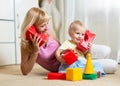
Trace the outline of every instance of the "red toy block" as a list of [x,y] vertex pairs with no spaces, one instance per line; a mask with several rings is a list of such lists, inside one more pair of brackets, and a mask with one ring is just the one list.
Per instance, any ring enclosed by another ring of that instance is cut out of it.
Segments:
[[36,33],[38,38],[39,35],[40,36],[42,40],[39,46],[40,46],[46,41],[47,37],[46,35],[42,33],[42,34],[37,33],[37,32],[34,26],[32,26],[34,25],[30,26],[28,30],[26,32],[26,38],[27,40],[31,40],[30,37],[30,33],[33,38],[35,35]]
[[61,73],[49,72],[48,75],[48,79],[55,79],[66,80],[66,74],[65,73]]
[[78,60],[77,54],[76,56],[73,50],[65,50],[67,51],[63,52],[63,57],[67,64],[70,65],[76,61]]
[[89,48],[88,47],[88,43],[92,43],[92,42],[94,39],[96,35],[93,33],[92,33],[88,30],[86,30],[84,38],[85,39],[81,41],[77,44],[76,48],[82,52],[85,53],[87,52]]
[[86,30],[84,38],[85,41],[89,43],[93,43],[92,42],[94,39],[96,35],[96,34],[93,33],[88,30]]
[[88,47],[88,43],[83,40],[78,43],[76,48],[82,52],[82,53],[86,53],[87,52],[89,48]]

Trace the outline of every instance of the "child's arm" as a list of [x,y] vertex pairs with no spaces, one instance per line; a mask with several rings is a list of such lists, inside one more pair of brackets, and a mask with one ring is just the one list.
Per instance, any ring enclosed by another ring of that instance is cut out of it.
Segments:
[[83,55],[86,57],[87,53],[91,53],[92,43],[88,43],[88,49],[89,47],[88,51]]

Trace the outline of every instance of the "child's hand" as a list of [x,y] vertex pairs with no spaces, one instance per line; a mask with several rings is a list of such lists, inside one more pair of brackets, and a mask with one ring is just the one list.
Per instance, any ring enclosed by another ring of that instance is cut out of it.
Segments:
[[60,54],[61,58],[61,62],[64,64],[66,64],[66,62],[63,57],[64,57],[65,54],[71,50],[72,49],[65,49],[67,50],[62,50]]
[[62,64],[66,64],[66,62],[63,58],[63,57],[62,55],[61,62]]
[[88,50],[89,48],[88,52],[91,52],[92,43],[88,43]]
[[60,62],[63,64],[66,64],[65,60],[63,58],[64,54],[61,53],[59,57],[60,58]]

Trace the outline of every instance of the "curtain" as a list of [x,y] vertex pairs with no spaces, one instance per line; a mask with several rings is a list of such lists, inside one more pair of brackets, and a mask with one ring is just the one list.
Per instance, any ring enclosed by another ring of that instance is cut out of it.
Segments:
[[97,44],[101,44],[105,45],[103,44],[110,46],[112,50],[111,54],[111,58],[117,60],[119,63],[120,61],[120,38],[119,40],[120,34],[120,1],[118,0],[74,0],[76,1],[75,10],[75,19],[79,19],[80,20],[84,23],[86,27],[96,33],[96,38],[94,42]]
[[67,35],[68,31],[69,25],[74,19],[75,7],[75,0],[49,0],[52,2],[48,3],[48,0],[39,0],[40,4],[39,4],[41,8],[43,8],[51,17],[50,22],[50,26],[52,31],[59,39],[61,43],[65,41],[65,40],[69,38],[68,33]]
[[[60,14],[56,6],[56,0],[39,0],[40,2],[39,3],[41,4],[39,4],[42,9],[43,9],[49,14],[50,18],[50,23],[51,31],[52,31],[54,35],[58,36],[59,39],[59,34],[58,34],[60,29],[61,19],[60,18]],[[49,3],[49,1],[50,1],[50,2]]]
[[61,42],[61,43],[65,41],[67,39],[69,39],[68,33],[68,29],[70,24],[74,19],[75,15],[75,0],[56,0],[57,4],[56,2],[56,5],[60,13],[61,22],[59,30],[59,33],[56,34],[59,34],[59,38]]

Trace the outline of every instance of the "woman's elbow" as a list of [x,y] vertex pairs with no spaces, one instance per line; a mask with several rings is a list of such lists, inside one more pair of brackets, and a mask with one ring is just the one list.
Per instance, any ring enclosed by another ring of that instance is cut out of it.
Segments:
[[24,75],[28,75],[28,73],[22,71],[23,76]]
[[28,75],[29,71],[25,70],[27,69],[23,67],[21,67],[21,71],[23,75]]

